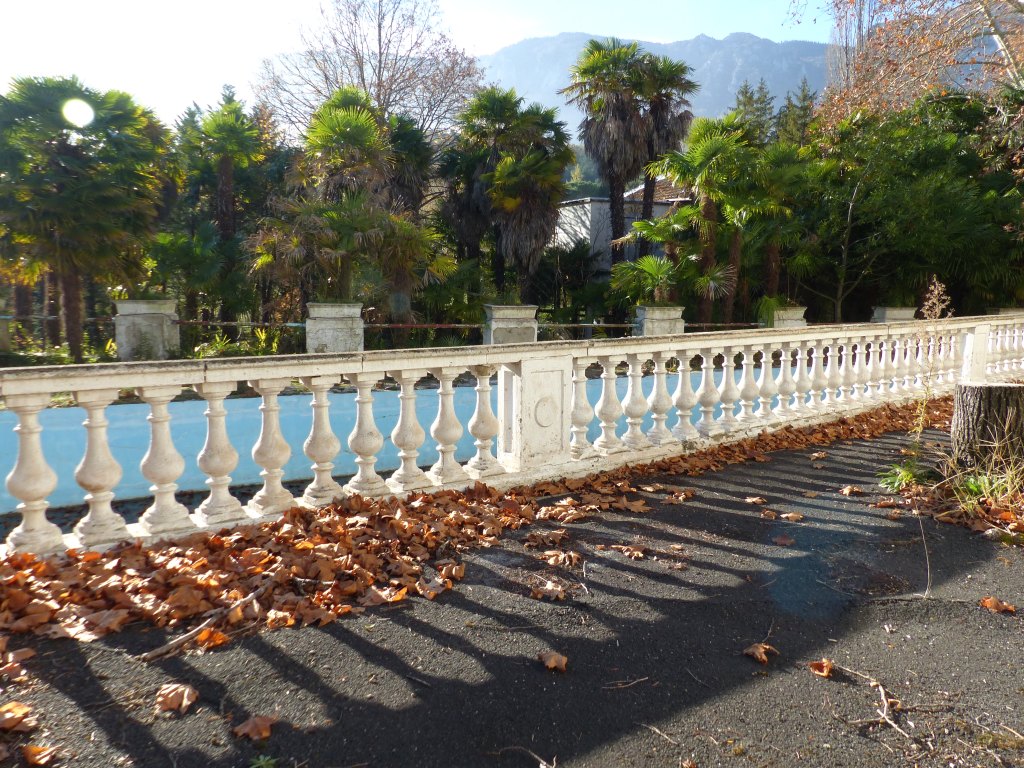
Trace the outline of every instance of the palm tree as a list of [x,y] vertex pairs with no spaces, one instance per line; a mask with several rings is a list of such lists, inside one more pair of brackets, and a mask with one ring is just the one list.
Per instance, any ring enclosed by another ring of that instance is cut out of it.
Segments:
[[[690,77],[692,70],[686,63],[663,56],[646,54],[641,57],[636,72],[638,93],[644,109],[644,119],[646,130],[646,164],[651,164],[668,151],[677,148],[685,137],[693,118],[688,98],[700,88]],[[641,219],[648,220],[652,219],[655,188],[657,176],[645,171]],[[641,244],[641,255],[647,254],[648,243],[645,239]]]
[[539,262],[541,252],[550,240],[557,222],[557,207],[564,190],[562,175],[573,158],[564,124],[556,120],[556,111],[534,104],[524,108],[522,99],[514,91],[491,87],[478,93],[459,117],[460,134],[454,145],[442,155],[439,168],[447,187],[442,212],[456,233],[460,254],[464,258],[479,259],[483,240],[489,229],[494,235],[495,246],[492,255],[492,270],[497,291],[504,292],[507,258],[517,265],[521,292],[530,293],[529,281]]
[[[731,187],[742,174],[740,159],[746,152],[749,146],[742,123],[734,113],[721,119],[699,118],[693,121],[685,150],[670,153],[661,160],[649,166],[652,172],[666,175],[676,184],[693,186],[696,193],[699,216],[694,219],[701,245],[699,265],[702,273],[708,275],[715,271],[722,204],[726,202]],[[698,303],[698,323],[711,323],[713,305],[711,294],[705,293],[700,295]]]
[[[609,189],[612,240],[618,240],[625,236],[624,194],[626,184],[640,173],[648,156],[648,133],[642,115],[637,72],[642,55],[636,42],[625,44],[613,37],[603,41],[589,40],[572,69],[570,85],[560,91],[568,97],[569,102],[581,108],[585,115],[578,131],[587,153],[594,159],[602,176],[607,180]],[[620,248],[615,248],[612,254],[613,264],[625,258]]]
[[532,279],[540,262],[542,254],[555,232],[559,213],[558,205],[564,193],[564,172],[573,157],[564,123],[556,120],[556,111],[534,104],[522,113],[523,133],[531,138],[531,147],[522,154],[508,152],[502,156],[493,172],[488,175],[495,227],[498,233],[496,249],[502,253],[501,261],[510,258],[517,268],[520,300],[533,303]]
[[86,88],[75,78],[16,78],[8,94],[0,98],[0,240],[11,242],[15,257],[42,265],[56,277],[61,297],[60,311],[64,333],[73,359],[83,361],[82,276],[118,277],[129,282],[141,273],[142,245],[152,233],[159,207],[166,131],[149,111],[137,106],[127,94],[114,91],[102,93]]

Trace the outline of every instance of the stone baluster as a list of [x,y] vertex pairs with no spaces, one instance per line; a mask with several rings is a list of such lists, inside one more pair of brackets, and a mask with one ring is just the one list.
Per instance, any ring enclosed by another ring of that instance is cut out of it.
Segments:
[[591,457],[595,452],[588,439],[588,432],[590,424],[594,416],[594,410],[588,399],[586,370],[588,366],[587,361],[581,358],[576,358],[573,362],[573,394],[571,418],[571,431],[570,454],[573,459],[578,460]]
[[[796,381],[793,374],[793,346],[787,343],[783,345],[780,360],[780,372],[778,384],[778,394],[779,398],[777,412],[772,418],[782,421],[788,421],[794,414],[793,398],[797,391]],[[799,346],[797,352],[797,358],[801,360]]]
[[861,399],[858,384],[860,369],[863,365],[864,342],[849,337],[844,343],[842,349],[841,383],[839,397],[850,405],[850,401],[855,401]]
[[[760,377],[758,383],[759,408],[757,414],[758,418],[762,423],[767,424],[777,421],[780,413],[788,411],[788,397],[780,396],[777,411],[773,411],[772,404],[776,396],[780,394],[780,388],[775,378],[774,371],[774,348],[766,347],[762,355]],[[780,375],[788,362],[787,353],[783,349],[780,359]],[[789,380],[792,384],[792,376]],[[785,400],[785,408],[782,407]]]
[[22,395],[6,395],[5,404],[18,416],[18,425],[13,429],[18,437],[18,451],[15,465],[6,478],[6,488],[12,496],[20,501],[16,508],[21,517],[21,523],[8,535],[7,544],[11,550],[38,553],[46,553],[62,549],[64,545],[60,528],[46,518],[47,497],[57,486],[57,476],[45,460],[40,438],[41,428],[37,414],[48,406],[50,399],[49,394],[26,394]]
[[722,377],[722,384],[719,395],[722,409],[718,422],[723,431],[727,433],[735,430],[738,424],[738,420],[735,414],[736,403],[740,395],[736,382],[735,349],[726,347],[723,354]]
[[1012,341],[1011,336],[1012,330],[1010,326],[1005,326],[1001,331],[1001,361],[1000,370],[1003,372],[1011,371]]
[[647,402],[642,393],[643,357],[630,353],[627,357],[628,369],[628,386],[623,406],[627,427],[622,439],[623,444],[630,449],[637,450],[650,447],[651,442],[644,434],[642,430],[642,420],[647,411]]
[[476,454],[466,465],[465,469],[469,476],[476,479],[502,474],[506,471],[493,455],[491,448],[500,426],[491,406],[491,384],[490,379],[495,370],[494,366],[483,365],[470,367],[470,370],[477,379],[475,411],[468,424],[469,432],[475,439]]
[[278,395],[291,381],[287,378],[257,380],[248,382],[263,399],[259,409],[261,413],[261,431],[258,439],[252,450],[252,457],[255,463],[262,468],[260,475],[264,482],[262,487],[245,507],[249,516],[255,518],[273,517],[293,506],[296,501],[282,485],[283,469],[290,457],[291,449],[281,432],[280,425]]
[[995,328],[992,332],[992,352],[990,358],[992,362],[990,366],[993,374],[997,376],[1002,371],[1003,353],[1003,328]]
[[186,507],[177,501],[175,494],[178,487],[176,481],[184,471],[184,459],[174,446],[169,423],[171,418],[168,407],[172,399],[181,393],[181,387],[176,385],[137,388],[137,392],[142,400],[149,405],[150,439],[149,448],[140,465],[143,476],[152,483],[153,502],[142,515],[139,522],[141,529],[150,536],[161,536],[179,534],[196,529]]
[[122,468],[110,452],[107,434],[108,422],[105,417],[105,409],[118,397],[118,389],[79,391],[74,393],[75,401],[86,411],[87,417],[83,424],[86,430],[86,446],[84,455],[75,472],[75,479],[86,492],[85,499],[89,509],[86,515],[76,526],[74,530],[82,547],[93,548],[111,544],[130,538],[127,527],[122,517],[113,511],[111,502],[114,497],[113,489],[122,478]]
[[801,345],[796,347],[796,359],[797,369],[795,381],[795,396],[792,409],[800,418],[812,412],[814,407],[811,402],[814,396],[812,391],[813,381],[810,374],[814,372],[814,368],[809,369],[809,364],[813,366],[815,357],[813,346],[805,346]]
[[742,356],[741,385],[739,392],[740,407],[741,409],[737,421],[744,425],[748,425],[757,420],[754,410],[759,392],[754,373],[756,354],[752,346],[744,346],[741,351]]
[[697,426],[699,433],[706,438],[711,438],[722,434],[722,427],[714,420],[714,411],[720,400],[719,390],[714,381],[714,351],[704,351],[702,355],[702,374],[701,383],[697,393],[701,411],[701,418]]
[[891,387],[893,360],[892,338],[884,338],[877,341],[877,354],[874,374],[876,382],[876,391],[873,398],[888,402]]
[[997,350],[996,340],[997,338],[995,329],[991,329],[985,342],[986,348],[986,362],[985,366],[986,376],[991,376],[997,370],[995,361]]
[[416,411],[416,396],[415,384],[426,374],[425,370],[404,369],[390,372],[399,385],[400,415],[391,434],[392,443],[397,447],[401,465],[387,480],[387,485],[394,493],[403,493],[428,487],[432,483],[417,463],[419,450],[426,438],[426,434],[419,422]]
[[429,370],[431,374],[439,380],[437,415],[430,428],[430,433],[436,444],[439,457],[427,474],[432,483],[439,485],[463,482],[468,479],[468,475],[455,458],[456,446],[464,431],[455,412],[453,382],[462,369],[451,367],[442,367]]
[[372,387],[377,384],[383,374],[377,373],[352,373],[345,376],[356,389],[356,416],[353,428],[347,439],[349,450],[356,456],[357,472],[343,488],[343,492],[348,495],[360,495],[366,497],[375,497],[385,495],[388,491],[386,483],[375,470],[376,456],[384,445],[384,436],[377,427],[374,421]]
[[903,335],[893,338],[893,365],[892,369],[893,381],[891,393],[898,398],[905,392],[907,386],[908,356],[908,341],[907,337]]
[[306,488],[300,501],[304,504],[314,508],[326,506],[343,496],[342,486],[333,478],[334,459],[341,450],[341,443],[331,427],[329,391],[339,380],[339,376],[314,376],[302,378],[302,383],[312,391],[311,405],[312,415],[310,432],[303,444],[304,455],[312,462],[313,480]]
[[678,417],[677,422],[672,431],[675,438],[683,442],[691,442],[696,440],[700,437],[700,433],[692,423],[693,409],[698,403],[697,396],[692,387],[690,362],[691,358],[688,352],[681,352],[677,354],[678,368],[678,378],[673,400],[673,404]]
[[877,395],[877,368],[879,363],[878,356],[878,338],[865,337],[862,341],[862,362],[858,383],[861,398],[866,401],[873,401]]
[[226,428],[227,412],[224,405],[225,398],[235,389],[235,382],[212,382],[194,385],[193,389],[206,401],[207,407],[204,413],[207,423],[206,439],[197,459],[197,467],[207,475],[206,484],[211,491],[195,511],[194,519],[200,526],[213,528],[230,525],[247,519],[243,505],[230,493],[231,473],[237,466],[239,455],[229,439]]
[[823,409],[823,398],[828,385],[828,378],[826,374],[823,357],[825,348],[828,342],[823,342],[811,345],[809,351],[812,357],[808,406],[814,415]]
[[960,351],[959,342],[960,336],[956,333],[949,332],[946,336],[947,355],[946,356],[946,388],[950,389],[954,388],[959,378],[962,362]]
[[915,335],[907,338],[907,349],[906,360],[907,368],[905,382],[904,381],[906,392],[915,393],[919,390],[921,382],[920,374],[921,348],[923,342]]
[[1015,371],[1021,369],[1021,343],[1022,327],[1020,323],[1015,323],[1011,329],[1012,340],[1011,351],[1011,361],[1010,369]]
[[599,362],[602,367],[602,389],[600,398],[597,404],[596,413],[601,425],[601,434],[594,442],[594,448],[604,455],[620,452],[626,450],[621,440],[616,434],[616,426],[619,418],[623,413],[616,389],[617,376],[615,370],[615,364],[610,357],[599,357]]
[[838,396],[841,392],[842,376],[840,366],[844,355],[840,351],[840,343],[838,339],[831,339],[827,341],[828,349],[826,375],[827,381],[824,394],[824,401],[827,408],[835,406],[838,400]]
[[673,434],[666,426],[668,414],[674,402],[668,392],[666,363],[671,357],[671,353],[658,352],[653,354],[653,374],[654,382],[651,393],[648,398],[647,405],[652,415],[652,425],[646,434],[651,444],[662,446],[675,442]]

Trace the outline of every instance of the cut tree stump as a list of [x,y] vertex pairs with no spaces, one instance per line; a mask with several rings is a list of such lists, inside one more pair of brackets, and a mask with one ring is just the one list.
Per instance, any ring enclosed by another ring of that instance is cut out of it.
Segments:
[[954,463],[963,467],[984,466],[987,459],[995,456],[1001,459],[1024,458],[1024,384],[1014,383],[994,383],[970,382],[957,385],[954,400],[954,409],[951,426],[951,444]]

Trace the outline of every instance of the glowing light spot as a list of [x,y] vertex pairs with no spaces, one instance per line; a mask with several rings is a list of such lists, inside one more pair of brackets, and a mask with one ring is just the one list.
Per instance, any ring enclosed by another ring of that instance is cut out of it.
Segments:
[[92,122],[95,116],[93,108],[86,102],[80,99],[70,99],[63,105],[62,112],[63,117],[71,124],[79,128],[84,128]]

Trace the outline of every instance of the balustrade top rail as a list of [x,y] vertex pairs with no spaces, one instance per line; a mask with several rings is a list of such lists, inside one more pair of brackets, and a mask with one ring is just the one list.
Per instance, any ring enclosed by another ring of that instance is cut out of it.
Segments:
[[336,373],[383,372],[409,367],[438,366],[500,365],[512,361],[568,355],[593,358],[648,353],[669,349],[698,354],[703,347],[727,346],[739,352],[743,347],[774,343],[798,343],[861,336],[878,339],[926,330],[966,330],[982,324],[996,329],[1020,323],[1020,318],[1010,315],[919,320],[890,324],[873,323],[816,325],[798,328],[757,328],[660,336],[541,341],[517,344],[377,350],[349,353],[315,353],[173,361],[116,362],[74,365],[31,366],[0,369],[0,396],[99,388],[128,388],[156,384],[238,381],[281,374],[284,365],[293,379],[317,375],[327,368]]
[[[500,487],[589,472],[677,454],[717,440],[730,440],[786,425],[815,423],[931,392],[947,391],[963,378],[1013,378],[1024,372],[1024,314],[878,324],[850,324],[516,344],[177,361],[13,368],[0,371],[0,396],[17,418],[17,457],[5,483],[23,520],[6,541],[9,549],[45,552],[71,547],[104,547],[129,538],[156,539],[273,518],[294,505],[321,506],[348,495],[378,496],[464,486],[479,479]],[[84,455],[72,475],[84,492],[85,515],[68,535],[46,519],[47,499],[57,486],[57,476],[47,461],[39,414],[56,392],[69,392],[84,411]],[[149,443],[139,470],[151,484],[152,502],[138,523],[128,524],[110,505],[123,473],[109,446],[105,410],[128,388],[135,390],[150,411],[137,430]],[[194,462],[207,478],[208,496],[192,511],[175,496],[186,464],[170,432],[171,402],[188,386],[206,401],[206,441]],[[259,436],[250,448],[264,485],[245,506],[233,495],[231,477],[240,459],[227,430],[229,415],[223,401],[245,380],[261,398]],[[300,448],[311,463],[304,494],[294,498],[281,482],[293,447],[282,431],[279,394],[296,378],[310,390],[309,434]],[[387,375],[399,383],[398,408],[390,438],[401,465],[385,479],[374,469],[386,441],[374,419],[374,387]],[[343,486],[332,473],[342,445],[332,426],[331,409],[346,409],[351,430],[346,443],[358,469]],[[476,380],[471,418],[457,410],[454,381],[468,372]],[[427,435],[418,412],[425,407],[437,414],[428,429],[438,460],[428,468],[419,467],[418,457]],[[463,463],[455,455],[465,432],[473,437],[472,458]],[[331,399],[328,392],[344,378],[357,391]],[[416,386],[428,373],[438,380],[438,389],[427,393]],[[670,369],[671,360],[699,362],[699,370],[683,364]],[[595,364],[602,370],[599,382],[587,375]],[[0,441],[0,463],[3,453],[14,441]],[[625,378],[616,372],[622,362],[628,366]],[[494,405],[491,378],[498,374]]]

